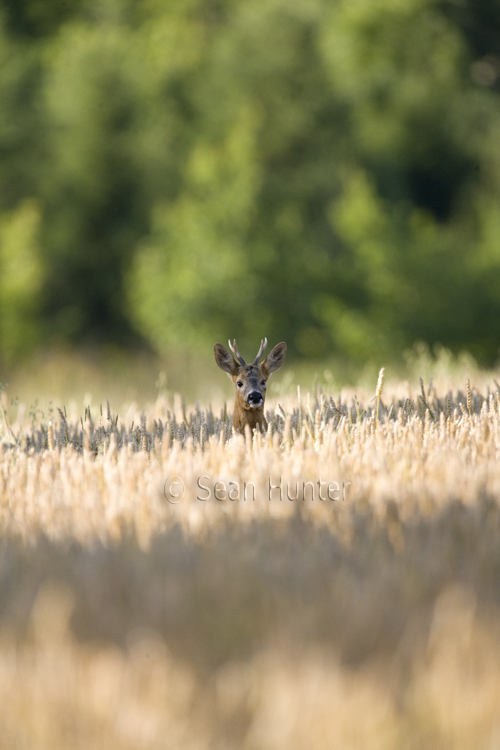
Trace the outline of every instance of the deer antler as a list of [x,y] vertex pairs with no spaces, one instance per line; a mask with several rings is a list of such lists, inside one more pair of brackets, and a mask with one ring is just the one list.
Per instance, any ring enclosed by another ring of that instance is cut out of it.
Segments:
[[264,338],[264,340],[261,340],[261,343],[259,351],[254,361],[253,365],[258,365],[260,357],[266,348],[267,346],[267,338]]
[[246,364],[244,360],[239,353],[237,347],[236,340],[233,341],[233,345],[230,344],[232,343],[228,340],[229,347],[235,359],[239,361],[242,366],[245,366]]

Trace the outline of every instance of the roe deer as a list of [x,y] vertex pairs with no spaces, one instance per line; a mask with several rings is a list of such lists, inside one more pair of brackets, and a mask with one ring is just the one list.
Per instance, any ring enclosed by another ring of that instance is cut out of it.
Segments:
[[251,428],[267,429],[267,422],[264,415],[264,405],[266,390],[266,382],[272,373],[282,367],[285,360],[287,347],[285,342],[277,344],[260,365],[259,360],[267,345],[267,339],[263,339],[258,353],[252,364],[247,365],[239,353],[235,339],[232,346],[228,341],[232,354],[223,346],[217,342],[214,347],[216,364],[229,375],[236,388],[234,408],[233,427],[235,431],[244,432],[246,424]]

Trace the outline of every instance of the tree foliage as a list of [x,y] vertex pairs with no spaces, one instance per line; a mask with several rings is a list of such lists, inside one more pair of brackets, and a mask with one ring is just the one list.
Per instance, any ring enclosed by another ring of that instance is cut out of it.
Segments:
[[[499,243],[500,154],[497,135],[500,124],[500,0],[335,0],[175,0],[79,0],[73,3],[32,0],[0,0],[0,306],[13,314],[0,330],[2,355],[12,357],[43,341],[112,341],[126,345],[140,337],[163,352],[172,347],[205,348],[235,335],[249,347],[265,333],[270,340],[287,340],[292,354],[319,358],[336,352],[357,360],[394,356],[417,340],[470,350],[482,363],[494,363],[500,351],[495,325],[500,315],[500,256]],[[15,246],[36,274],[26,271],[13,286],[10,262]]]

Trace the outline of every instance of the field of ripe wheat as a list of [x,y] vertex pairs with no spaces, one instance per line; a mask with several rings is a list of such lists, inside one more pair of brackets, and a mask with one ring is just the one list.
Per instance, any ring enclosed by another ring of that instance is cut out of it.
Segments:
[[216,409],[162,396],[148,408],[115,415],[108,407],[87,409],[80,415],[59,410],[47,417],[35,409],[13,411],[3,396],[0,472],[0,748],[32,750],[198,748],[390,750],[499,748],[500,739],[500,391],[494,380],[443,387],[418,383],[383,384],[382,377],[372,392],[300,393],[267,404],[268,433],[232,435],[230,405]]

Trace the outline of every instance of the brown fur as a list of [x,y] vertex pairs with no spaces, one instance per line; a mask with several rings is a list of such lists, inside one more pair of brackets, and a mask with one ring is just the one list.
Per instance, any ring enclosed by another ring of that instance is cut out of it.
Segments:
[[[217,365],[226,372],[235,385],[235,397],[233,421],[233,429],[238,432],[244,432],[246,425],[253,429],[267,430],[267,421],[264,415],[264,407],[267,381],[271,374],[282,366],[285,360],[287,347],[284,342],[276,345],[262,363],[258,364],[258,360],[264,349],[267,341],[264,341],[253,364],[247,365],[238,352],[235,341],[231,354],[225,347],[218,343],[214,345],[215,358]],[[258,393],[262,400],[258,404]]]

